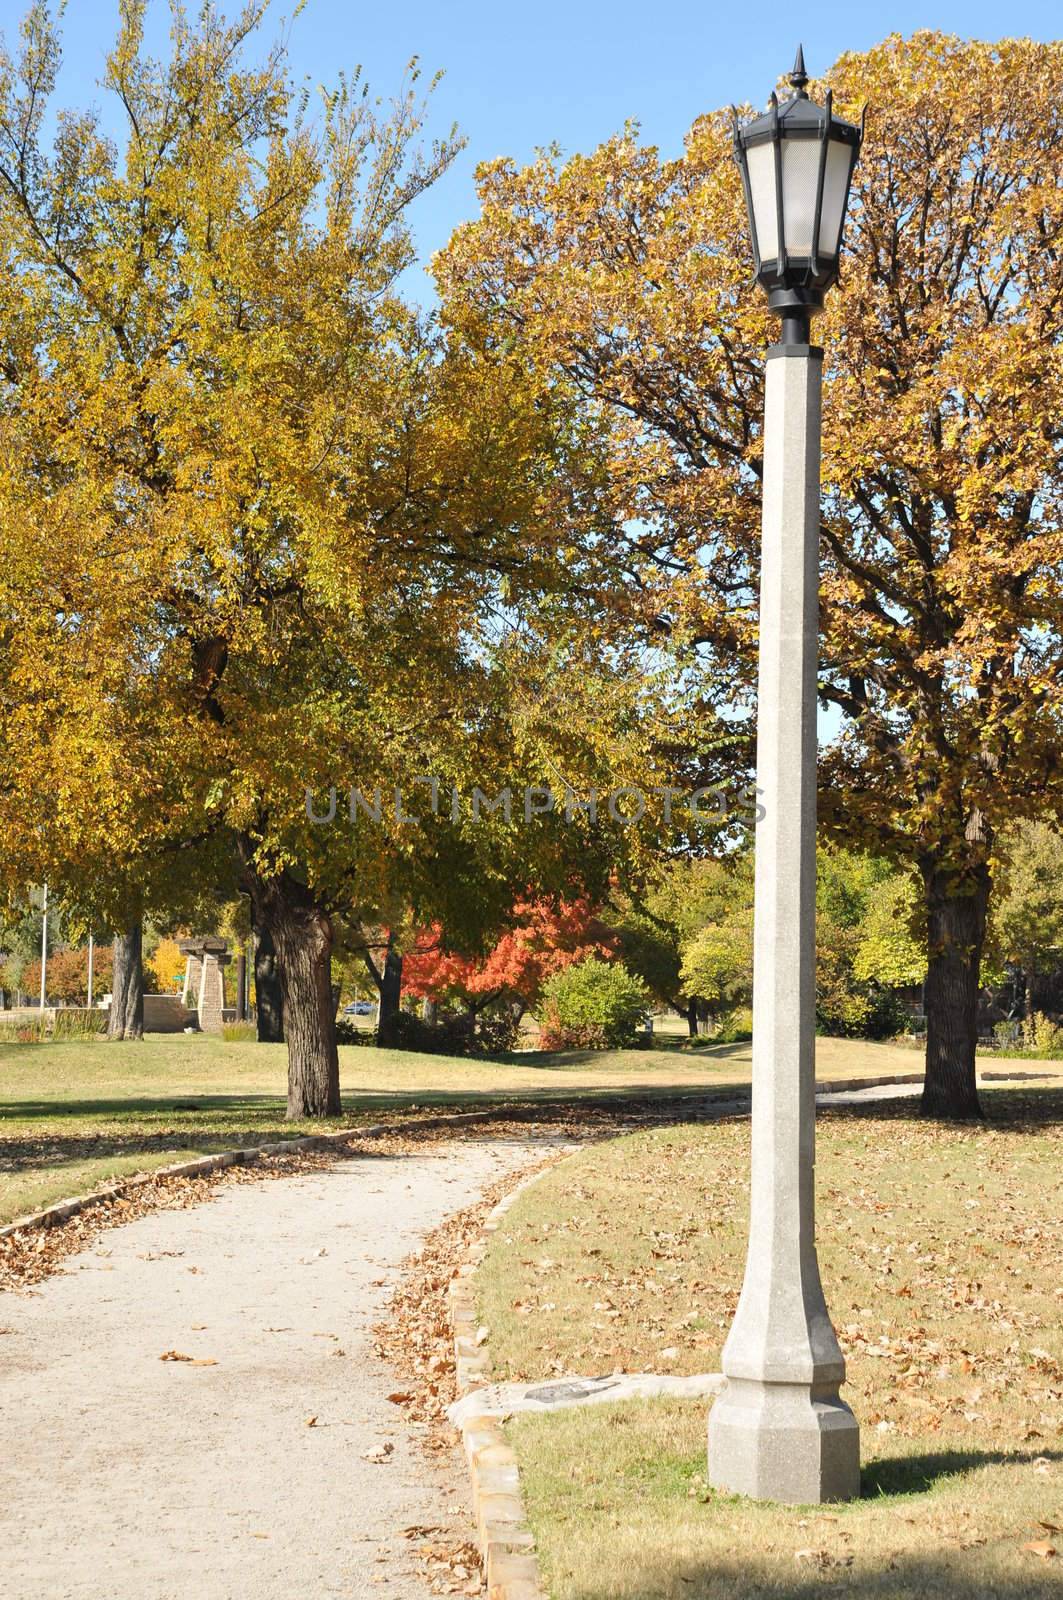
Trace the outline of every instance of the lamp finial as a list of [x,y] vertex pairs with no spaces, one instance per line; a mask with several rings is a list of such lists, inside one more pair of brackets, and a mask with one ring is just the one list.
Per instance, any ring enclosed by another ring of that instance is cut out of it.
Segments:
[[808,75],[806,71],[803,53],[803,46],[799,43],[794,65],[789,78],[790,83],[799,97],[806,97],[805,85],[808,81]]

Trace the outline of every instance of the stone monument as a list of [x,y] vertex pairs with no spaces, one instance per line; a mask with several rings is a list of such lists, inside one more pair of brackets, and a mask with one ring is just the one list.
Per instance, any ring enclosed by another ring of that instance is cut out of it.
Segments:
[[199,1026],[203,1031],[217,1033],[222,1031],[225,996],[224,968],[230,960],[227,941],[217,937],[205,937],[179,941],[179,948],[187,960],[182,996],[185,1005],[196,1012]]

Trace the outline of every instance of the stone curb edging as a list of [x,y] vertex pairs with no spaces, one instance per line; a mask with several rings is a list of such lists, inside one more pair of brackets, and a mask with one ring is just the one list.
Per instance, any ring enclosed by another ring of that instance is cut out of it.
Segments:
[[[488,1600],[549,1600],[542,1585],[534,1543],[521,1496],[518,1461],[496,1416],[472,1413],[460,1420],[460,1433],[470,1475],[476,1531],[486,1582]],[[518,1183],[489,1213],[476,1240],[469,1247],[448,1288],[447,1303],[453,1341],[457,1391],[459,1400],[488,1384],[489,1358],[484,1346],[487,1332],[478,1326],[473,1276],[486,1255],[489,1239],[522,1192],[542,1175],[538,1172]],[[816,1082],[816,1092],[846,1092],[856,1089],[923,1081],[921,1072],[877,1078]]]
[[[534,1548],[534,1537],[527,1523],[521,1495],[517,1460],[496,1416],[471,1415],[461,1421],[460,1431],[470,1474],[477,1537],[486,1580],[488,1600],[546,1600]],[[448,1289],[448,1308],[453,1336],[458,1397],[486,1384],[489,1360],[483,1346],[485,1335],[477,1326],[473,1275],[485,1256],[489,1238],[520,1194],[542,1174],[536,1173],[516,1185],[489,1213],[480,1236],[469,1248]]]

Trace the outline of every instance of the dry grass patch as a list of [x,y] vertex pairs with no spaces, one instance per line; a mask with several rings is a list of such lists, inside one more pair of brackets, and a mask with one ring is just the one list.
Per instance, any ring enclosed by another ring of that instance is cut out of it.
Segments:
[[[1063,1529],[1063,1165],[1063,1092],[990,1091],[987,1126],[945,1128],[920,1122],[902,1101],[874,1111],[821,1113],[817,1155],[820,1251],[828,1298],[848,1363],[847,1395],[863,1426],[865,1500],[829,1520],[709,1497],[701,1504],[705,1408],[653,1405],[572,1412],[513,1424],[536,1527],[557,1597],[814,1594],[829,1582],[859,1583],[866,1594],[1038,1594],[1061,1586]],[[497,1376],[534,1379],[547,1374],[714,1370],[738,1298],[745,1249],[749,1126],[732,1123],[651,1130],[578,1153],[521,1195],[492,1244],[480,1278],[480,1307]],[[1022,1549],[1028,1542],[1057,1548],[1055,1557]]]

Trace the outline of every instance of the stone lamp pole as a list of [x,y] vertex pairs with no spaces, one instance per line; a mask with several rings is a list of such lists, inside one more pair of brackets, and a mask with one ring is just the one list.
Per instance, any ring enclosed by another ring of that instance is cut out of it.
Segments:
[[773,92],[768,113],[735,130],[735,154],[742,173],[758,278],[781,321],[780,340],[767,351],[764,433],[757,772],[765,813],[756,830],[751,1203],[748,1253],[741,1299],[721,1358],[726,1385],[711,1410],[708,1433],[709,1480],[715,1487],[765,1500],[805,1504],[847,1499],[859,1494],[858,1422],[838,1393],[846,1370],[824,1300],[814,1241],[816,769],[821,350],[810,343],[810,320],[836,277],[851,177],[863,130],[833,117],[829,91],[822,107],[809,99],[801,50],[790,79],[794,93],[781,104]]

